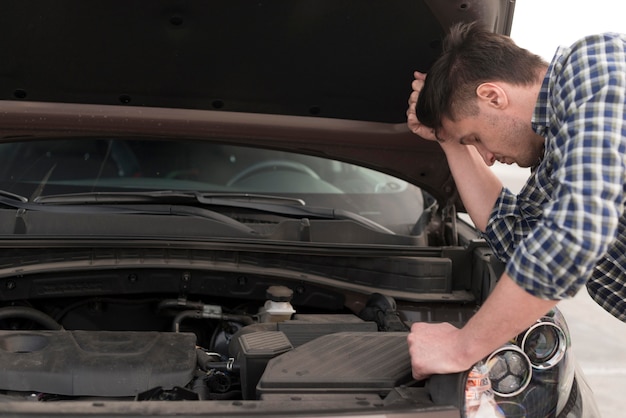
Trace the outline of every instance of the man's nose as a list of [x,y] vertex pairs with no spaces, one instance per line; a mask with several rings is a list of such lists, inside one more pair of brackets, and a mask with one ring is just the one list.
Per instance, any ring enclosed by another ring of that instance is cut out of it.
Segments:
[[483,147],[479,146],[475,146],[475,147],[479,152],[479,153],[485,162],[488,166],[493,166],[496,160],[495,154],[494,154],[487,150]]

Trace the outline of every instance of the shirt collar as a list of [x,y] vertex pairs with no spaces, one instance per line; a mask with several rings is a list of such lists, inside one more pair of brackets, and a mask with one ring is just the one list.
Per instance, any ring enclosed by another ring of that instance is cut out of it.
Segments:
[[550,92],[553,87],[555,80],[555,74],[559,73],[563,65],[564,56],[568,56],[569,48],[560,46],[557,50],[549,66],[541,87],[535,107],[531,122],[533,128],[536,133],[545,137],[549,126],[549,121],[552,115],[552,110],[549,104],[549,100]]

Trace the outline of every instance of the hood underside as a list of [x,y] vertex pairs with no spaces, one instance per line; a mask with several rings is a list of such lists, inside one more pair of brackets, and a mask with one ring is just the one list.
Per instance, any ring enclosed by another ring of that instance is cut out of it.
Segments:
[[3,2],[3,12],[0,17],[0,98],[4,99],[187,108],[326,117],[399,123],[404,121],[407,99],[414,70],[426,71],[440,52],[441,40],[448,26],[455,22],[480,20],[495,31],[509,33],[512,2],[499,0],[399,0],[395,1],[277,0],[266,1],[146,0],[87,2],[76,0],[11,0]]
[[[438,148],[409,134],[404,124],[407,99],[414,70],[426,72],[441,50],[441,41],[451,23],[479,20],[494,31],[509,34],[514,4],[508,0],[400,0],[396,1],[276,0],[269,1],[137,0],[122,2],[86,2],[78,0],[4,0],[0,23],[0,136],[4,138],[20,135],[67,134],[79,135],[102,130],[120,135],[156,131],[161,121],[180,135],[181,130],[199,137],[243,123],[239,133],[256,145],[299,150],[355,162],[386,171],[417,184],[438,196],[453,195],[445,160]],[[311,134],[294,136],[284,131],[313,130]],[[172,108],[198,111],[166,112]],[[116,106],[108,111],[103,105]],[[106,124],[98,118],[110,118]],[[82,108],[75,104],[94,105]]]

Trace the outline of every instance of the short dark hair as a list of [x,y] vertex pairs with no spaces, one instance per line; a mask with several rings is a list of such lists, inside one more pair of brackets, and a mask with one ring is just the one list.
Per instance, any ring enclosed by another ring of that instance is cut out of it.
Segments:
[[548,65],[542,58],[516,45],[510,37],[492,32],[474,22],[454,25],[444,40],[443,52],[428,72],[424,86],[420,93],[416,107],[417,118],[423,125],[436,129],[441,128],[443,117],[453,120],[477,114],[478,110],[475,100],[477,87],[484,82],[501,81],[517,85],[530,85],[537,79],[538,71]]

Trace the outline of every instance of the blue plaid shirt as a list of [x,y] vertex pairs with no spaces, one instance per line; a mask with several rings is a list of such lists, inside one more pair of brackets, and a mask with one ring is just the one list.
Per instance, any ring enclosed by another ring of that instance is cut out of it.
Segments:
[[500,259],[507,261],[506,272],[511,278],[530,293],[542,298],[555,300],[571,297],[585,284],[594,300],[617,318],[626,321],[626,215],[623,210],[626,199],[626,35],[609,33],[585,38],[568,48],[560,48],[550,65],[542,85],[532,120],[533,129],[545,138],[545,156],[533,171],[527,183],[517,196],[505,188],[501,193],[491,214],[485,236]]

